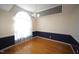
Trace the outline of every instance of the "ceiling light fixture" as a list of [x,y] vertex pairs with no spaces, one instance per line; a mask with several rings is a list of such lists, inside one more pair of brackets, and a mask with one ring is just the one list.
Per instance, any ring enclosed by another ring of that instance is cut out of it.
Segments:
[[33,11],[35,11],[32,15],[32,17],[37,18],[41,17],[39,16],[41,15],[37,12],[39,9],[37,5],[33,6],[35,7],[35,10]]
[[39,18],[40,14],[38,13],[34,13],[31,15],[35,18]]

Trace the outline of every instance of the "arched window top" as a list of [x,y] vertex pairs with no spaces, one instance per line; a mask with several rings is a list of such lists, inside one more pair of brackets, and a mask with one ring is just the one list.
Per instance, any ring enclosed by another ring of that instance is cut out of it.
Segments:
[[29,14],[27,12],[23,11],[19,11],[19,13],[18,11],[14,17],[14,21],[19,21],[17,20],[21,21],[19,20],[25,20],[25,19],[29,20],[30,18]]

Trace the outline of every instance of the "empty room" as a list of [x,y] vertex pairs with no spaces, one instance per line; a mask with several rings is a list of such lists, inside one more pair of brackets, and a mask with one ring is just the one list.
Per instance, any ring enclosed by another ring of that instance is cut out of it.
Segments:
[[0,4],[0,54],[79,54],[79,5],[77,4]]

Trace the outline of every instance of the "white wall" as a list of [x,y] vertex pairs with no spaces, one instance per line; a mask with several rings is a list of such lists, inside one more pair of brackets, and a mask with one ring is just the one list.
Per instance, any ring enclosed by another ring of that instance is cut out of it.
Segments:
[[32,31],[37,31],[37,19],[36,19],[32,17]]
[[71,13],[70,12],[72,8],[72,6],[66,5],[62,5],[62,13],[59,13],[45,16],[40,17],[37,21],[37,26],[38,24],[37,30],[39,31],[43,31],[57,33],[66,34],[70,34],[71,32],[70,33],[72,25],[71,24],[72,20],[71,17]]
[[9,36],[13,35],[13,21],[10,15],[10,13],[6,12],[8,11],[0,10],[0,38],[3,37]]
[[14,23],[13,18],[16,14],[17,12],[22,11],[26,11],[22,9],[17,7],[15,4],[12,9],[9,11],[1,10],[0,8],[0,39],[1,37],[5,37],[9,36],[14,35],[14,26],[13,28],[14,24],[13,26]]
[[17,7],[14,5],[12,9],[9,11],[1,10],[0,8],[0,38],[9,36],[14,35],[14,29],[13,25],[14,23],[13,18],[15,14],[19,11]]
[[39,19],[37,19],[37,31],[51,32],[54,33],[69,34],[72,35],[79,43],[79,25],[78,27],[79,23],[79,15],[78,17],[79,13],[79,7],[78,9],[79,5],[62,5],[62,13],[59,13],[45,16],[39,17]]
[[[21,11],[25,11],[25,10],[18,7],[19,6],[14,5],[10,11],[1,10],[0,8],[0,39],[1,37],[5,37],[9,36],[14,35],[14,20],[13,19],[17,12]],[[27,10],[26,12],[28,12]],[[26,26],[28,26],[27,24]],[[35,23],[34,22],[34,24],[35,24]]]
[[66,16],[61,13],[58,14],[50,15],[42,17],[39,19],[38,19],[37,23],[38,25],[37,30],[40,31],[51,32],[55,33],[68,34],[70,33],[70,29],[71,25],[70,24],[71,20],[69,20],[68,16]]
[[79,4],[78,6],[72,15],[72,19],[73,23],[72,24],[73,28],[72,29],[72,33],[71,33],[74,38],[79,42]]

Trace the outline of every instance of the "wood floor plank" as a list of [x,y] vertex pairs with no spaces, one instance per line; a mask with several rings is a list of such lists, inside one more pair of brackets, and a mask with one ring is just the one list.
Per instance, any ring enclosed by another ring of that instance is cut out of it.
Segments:
[[73,52],[73,51],[69,45],[60,43],[53,41],[48,40],[38,37],[34,37],[36,38],[32,38],[31,40],[23,42],[24,43],[19,44],[8,49],[4,51],[4,54],[16,54],[14,53],[19,54],[23,53],[21,54],[25,53],[24,54],[30,53],[28,54],[72,54]]

